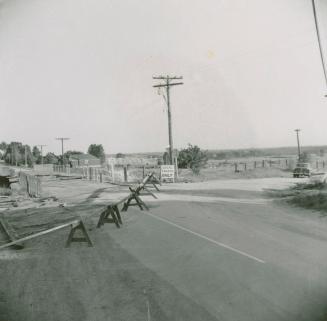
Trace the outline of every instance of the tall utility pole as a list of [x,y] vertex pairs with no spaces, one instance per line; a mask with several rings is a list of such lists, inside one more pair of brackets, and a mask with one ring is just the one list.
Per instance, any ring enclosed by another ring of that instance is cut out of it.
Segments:
[[42,167],[44,163],[43,156],[43,147],[48,145],[38,145],[36,146],[40,147],[41,153],[41,161]]
[[298,129],[295,129],[296,134],[297,138],[298,154],[298,159],[300,162],[301,152],[300,145],[299,136],[299,132],[302,130]]
[[56,140],[60,140],[61,142],[62,158],[62,165],[64,165],[64,143],[62,143],[66,140],[69,140],[70,138],[63,137],[60,137],[56,138]]
[[24,150],[25,148],[25,167],[27,167],[28,166],[27,161],[27,146],[26,144]]
[[18,147],[16,142],[13,143],[14,152],[15,162],[15,166],[18,166]]
[[[324,74],[325,81],[327,87],[327,75],[326,64],[324,56],[323,47],[321,41],[321,35],[320,33],[316,7],[315,0],[312,0],[312,5],[314,18],[316,31],[319,48],[321,60],[323,70]],[[324,96],[327,97],[327,95]]]
[[184,83],[182,82],[177,82],[173,83],[170,81],[175,80],[180,80],[184,78],[182,77],[171,77],[167,75],[168,76],[161,76],[153,77],[153,79],[158,80],[164,81],[164,83],[159,84],[152,86],[155,88],[166,88],[166,97],[164,97],[166,101],[167,105],[168,121],[169,144],[169,156],[170,164],[172,165],[174,164],[173,159],[173,145],[172,124],[171,110],[170,101],[170,87],[172,86],[181,85]]

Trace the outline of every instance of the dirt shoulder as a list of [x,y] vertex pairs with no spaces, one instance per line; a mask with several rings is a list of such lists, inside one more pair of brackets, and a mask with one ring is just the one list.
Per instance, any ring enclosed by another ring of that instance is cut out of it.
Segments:
[[[109,199],[118,199],[122,194],[126,194],[126,187],[96,185],[88,182],[75,180],[70,182],[66,181],[50,180],[43,185],[46,192],[56,195],[61,203],[65,202],[65,207],[50,206],[31,209],[16,209],[5,214],[20,233],[24,235],[47,228],[71,217],[81,216],[85,222],[90,236],[95,245],[92,249],[82,244],[75,243],[69,248],[63,248],[69,231],[64,230],[31,240],[23,250],[15,251],[10,249],[0,252],[0,321],[35,321],[39,320],[56,321],[84,321],[122,320],[126,321],[147,320],[150,315],[151,320],[217,320],[193,300],[180,293],[176,288],[147,268],[132,255],[122,248],[110,236],[110,229],[117,228],[111,224],[105,229],[96,229],[99,207]],[[94,201],[105,191],[107,196],[95,205]]]

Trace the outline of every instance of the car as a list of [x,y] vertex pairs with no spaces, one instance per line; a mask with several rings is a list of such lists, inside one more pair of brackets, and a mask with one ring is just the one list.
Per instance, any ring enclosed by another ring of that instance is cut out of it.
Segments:
[[297,163],[297,164],[294,170],[293,171],[293,177],[310,177],[312,173],[312,171],[311,167],[309,163]]
[[316,184],[320,183],[325,184],[327,183],[327,173],[325,172],[317,172],[313,173],[312,171],[311,176],[309,182],[311,184]]

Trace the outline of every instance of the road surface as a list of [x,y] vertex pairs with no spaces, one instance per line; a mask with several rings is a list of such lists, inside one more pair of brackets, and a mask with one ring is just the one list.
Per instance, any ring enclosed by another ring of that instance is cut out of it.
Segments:
[[[19,252],[9,250],[0,253],[1,272],[0,279],[0,321],[73,320],[97,321],[110,320],[186,320],[267,321],[283,320],[288,321],[327,320],[327,222],[318,213],[285,206],[271,200],[263,192],[263,188],[282,188],[295,181],[288,179],[267,179],[263,180],[237,180],[190,184],[174,184],[163,187],[156,200],[145,196],[151,210],[142,212],[135,207],[123,214],[124,226],[119,230],[112,224],[106,224],[100,229],[94,228],[97,216],[90,217],[87,221],[95,248],[88,248],[80,244],[74,245],[69,249],[62,248],[68,231],[29,242],[27,248]],[[96,203],[113,198],[114,194],[104,190],[92,201]]]

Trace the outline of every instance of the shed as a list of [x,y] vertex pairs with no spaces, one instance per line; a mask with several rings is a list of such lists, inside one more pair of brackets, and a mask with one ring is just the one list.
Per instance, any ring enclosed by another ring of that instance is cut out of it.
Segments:
[[69,159],[73,167],[84,166],[100,166],[101,164],[101,163],[100,159],[90,154],[74,154],[76,155],[71,155]]

